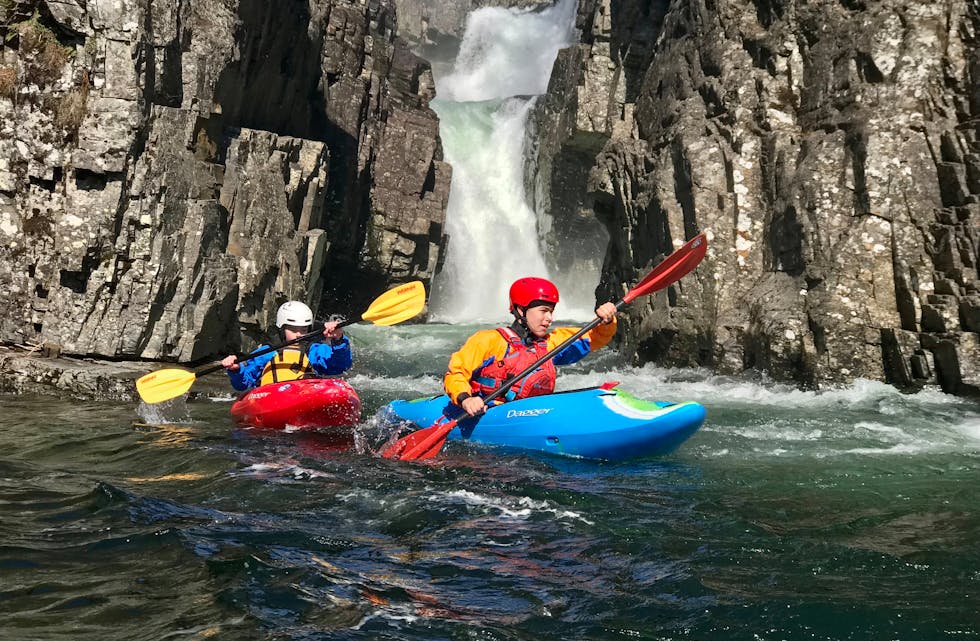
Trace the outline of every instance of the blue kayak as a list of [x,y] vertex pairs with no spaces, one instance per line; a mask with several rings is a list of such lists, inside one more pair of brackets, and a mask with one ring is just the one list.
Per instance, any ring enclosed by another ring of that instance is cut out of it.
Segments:
[[[610,383],[601,387],[557,393],[514,401],[493,407],[480,417],[462,419],[448,435],[449,440],[460,439],[494,445],[542,451],[561,455],[608,460],[620,460],[666,454],[672,452],[702,425],[706,412],[703,406],[694,402],[671,403],[646,401],[633,396]],[[429,427],[443,416],[452,419],[464,414],[445,395],[407,401],[395,400],[383,409],[384,420],[408,421],[419,427]]]

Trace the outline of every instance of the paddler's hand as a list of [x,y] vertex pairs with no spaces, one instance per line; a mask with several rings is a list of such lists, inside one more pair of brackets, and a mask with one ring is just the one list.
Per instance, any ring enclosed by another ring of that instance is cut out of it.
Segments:
[[342,328],[339,327],[339,321],[329,321],[324,326],[323,335],[327,338],[333,341],[338,341],[342,339],[344,335]]
[[221,361],[221,365],[225,368],[230,371],[238,371],[240,368],[237,356],[233,355],[229,355]]
[[486,407],[482,397],[476,396],[470,396],[462,401],[461,406],[464,411],[470,416],[476,416],[483,413],[485,411]]
[[607,302],[597,308],[595,311],[597,317],[601,318],[604,324],[608,324],[613,321],[617,312],[616,304],[612,302]]

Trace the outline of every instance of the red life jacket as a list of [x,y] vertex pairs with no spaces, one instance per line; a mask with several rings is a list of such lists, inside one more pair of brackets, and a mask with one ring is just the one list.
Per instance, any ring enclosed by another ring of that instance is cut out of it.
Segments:
[[[523,371],[548,352],[547,340],[536,340],[529,347],[511,328],[498,328],[497,330],[508,343],[503,359],[492,362],[475,371],[471,381],[471,387],[474,393],[485,397],[492,393],[511,377]],[[507,401],[552,393],[555,388],[557,373],[553,360],[549,359],[510,388],[503,398]]]

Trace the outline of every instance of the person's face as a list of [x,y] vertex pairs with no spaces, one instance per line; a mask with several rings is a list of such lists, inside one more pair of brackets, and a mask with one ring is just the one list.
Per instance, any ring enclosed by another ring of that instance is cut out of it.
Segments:
[[554,305],[546,304],[539,305],[527,308],[525,315],[526,324],[531,333],[538,338],[543,338],[549,333],[551,325],[553,321]]
[[283,328],[284,336],[286,341],[291,341],[311,331],[309,327],[300,327],[288,325],[284,325]]

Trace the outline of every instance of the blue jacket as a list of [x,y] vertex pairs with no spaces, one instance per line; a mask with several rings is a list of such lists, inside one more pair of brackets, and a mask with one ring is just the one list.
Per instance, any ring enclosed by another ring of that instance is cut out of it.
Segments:
[[[322,376],[339,375],[351,367],[352,363],[352,355],[348,337],[344,336],[339,343],[332,345],[325,343],[313,343],[309,345],[307,355],[314,372]],[[275,352],[270,352],[241,364],[237,371],[228,370],[228,375],[233,388],[239,391],[244,391],[257,386],[265,366],[275,357]],[[254,352],[266,348],[266,345],[260,345]]]

